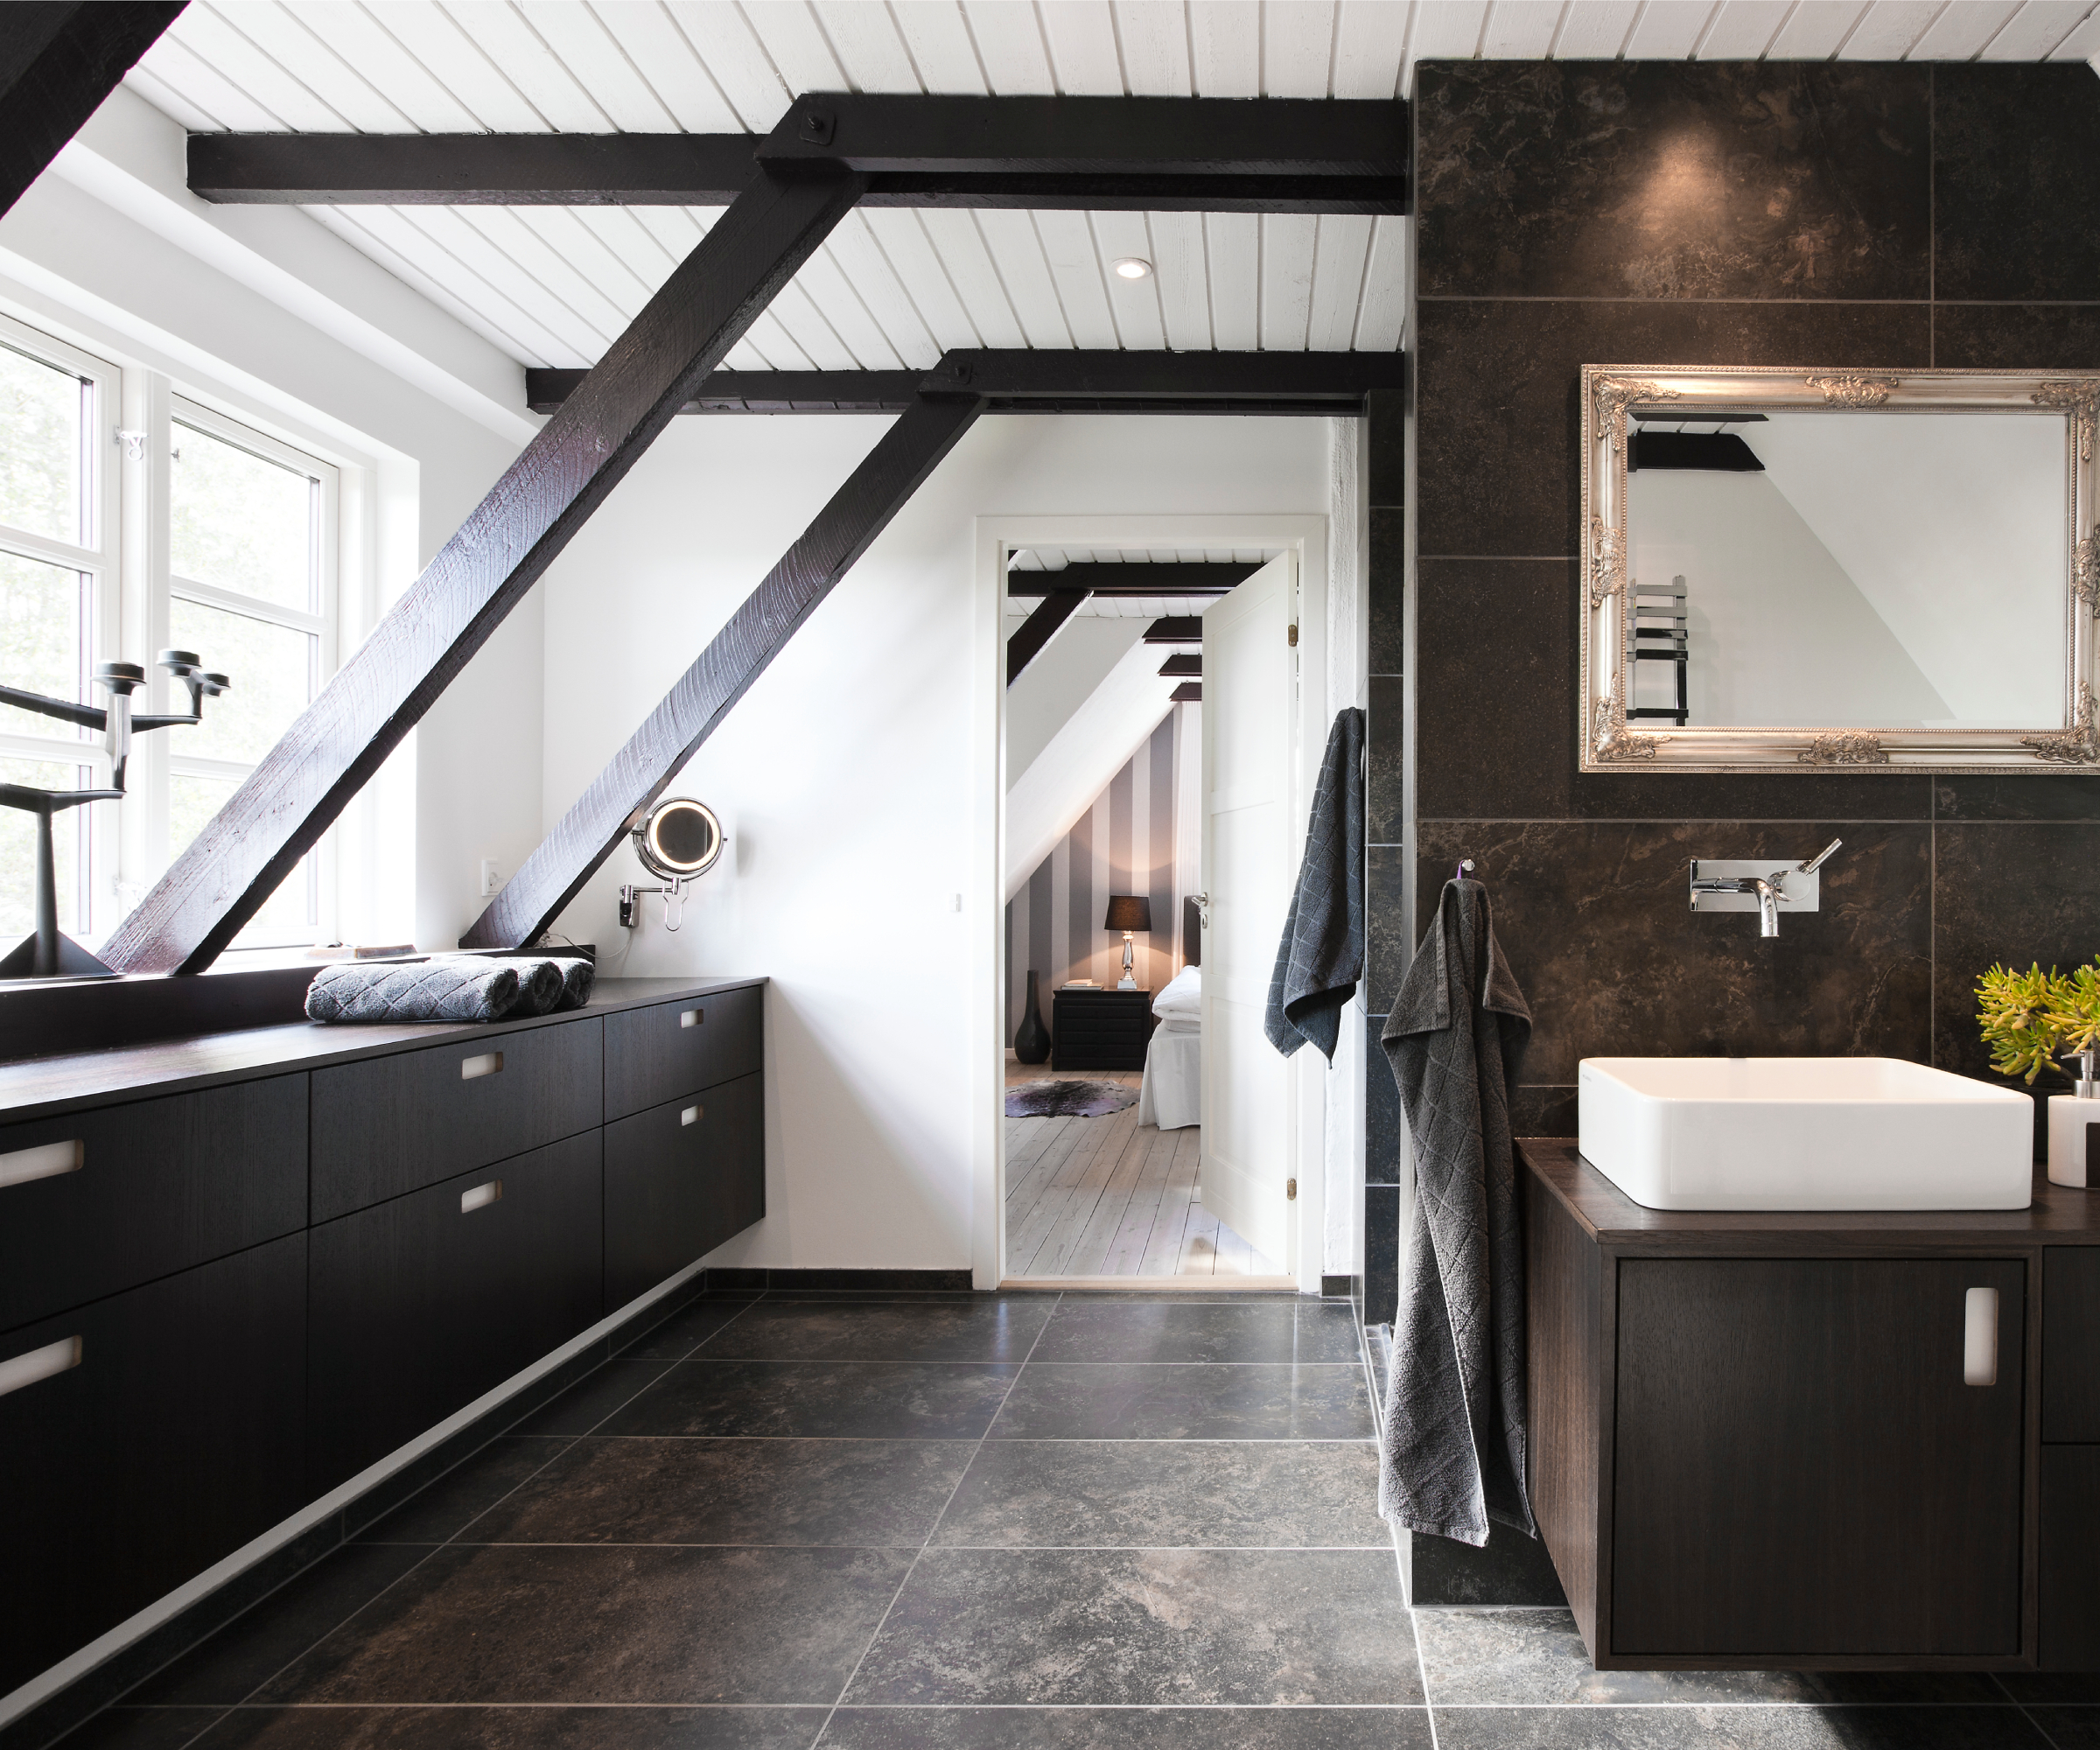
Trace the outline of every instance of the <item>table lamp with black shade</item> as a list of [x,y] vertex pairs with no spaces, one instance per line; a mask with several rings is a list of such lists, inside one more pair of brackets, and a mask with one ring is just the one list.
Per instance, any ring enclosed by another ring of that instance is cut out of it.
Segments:
[[1104,929],[1123,931],[1124,952],[1122,976],[1116,989],[1129,990],[1137,989],[1133,970],[1134,950],[1133,934],[1139,931],[1149,932],[1152,928],[1148,898],[1144,896],[1110,895],[1103,926]]

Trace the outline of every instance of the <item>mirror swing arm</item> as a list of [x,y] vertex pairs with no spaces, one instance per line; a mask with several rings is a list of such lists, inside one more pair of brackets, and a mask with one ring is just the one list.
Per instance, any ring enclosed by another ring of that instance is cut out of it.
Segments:
[[648,887],[624,883],[619,890],[618,922],[623,929],[639,926],[639,898],[645,894],[662,894],[664,901],[664,928],[674,934],[682,928],[685,886],[713,867],[722,853],[724,839],[718,819],[707,806],[690,798],[674,797],[661,800],[634,818],[630,832],[636,857],[663,884]]
[[[1764,367],[1686,368],[1642,365],[1585,365],[1581,376],[1581,603],[1577,730],[1582,773],[1908,770],[1936,773],[2100,770],[2100,711],[2095,708],[2100,606],[2100,375],[1992,370],[1872,371]],[[1629,438],[1645,415],[1698,424],[1804,412],[1835,417],[1901,410],[1932,414],[2052,413],[2063,421],[2066,517],[2061,532],[2063,628],[2061,713],[2026,727],[1684,726],[1652,733],[1633,706],[1640,612],[1628,520]]]

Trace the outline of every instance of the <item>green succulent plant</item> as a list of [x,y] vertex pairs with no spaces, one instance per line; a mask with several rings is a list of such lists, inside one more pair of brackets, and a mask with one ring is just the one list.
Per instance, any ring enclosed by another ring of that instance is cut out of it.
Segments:
[[2066,1054],[2100,1050],[2100,961],[2064,974],[2053,968],[2046,975],[2036,963],[2024,973],[1994,964],[1976,985],[1979,1032],[1991,1051],[1993,1068],[2001,1074],[2021,1076],[2031,1086],[2045,1068],[2069,1076],[2055,1060]]

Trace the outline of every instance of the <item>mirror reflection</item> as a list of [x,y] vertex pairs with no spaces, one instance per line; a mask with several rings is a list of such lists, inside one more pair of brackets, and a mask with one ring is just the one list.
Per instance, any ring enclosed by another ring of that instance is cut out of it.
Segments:
[[2062,722],[2068,659],[2066,554],[2070,511],[2066,419],[2046,408],[1701,410],[1696,417],[1660,406],[1632,409],[1627,444],[1626,535],[1633,664],[1627,718],[1647,726],[2022,730]]

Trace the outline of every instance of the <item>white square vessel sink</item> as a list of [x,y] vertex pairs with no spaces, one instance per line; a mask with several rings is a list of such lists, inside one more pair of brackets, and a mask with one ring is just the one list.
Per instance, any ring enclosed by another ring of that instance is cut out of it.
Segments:
[[1887,1058],[1620,1058],[1584,1059],[1578,1069],[1579,1152],[1637,1203],[1654,1209],[1703,1211],[2019,1210],[2031,1203],[2034,1106],[2030,1096],[1912,1062]]

